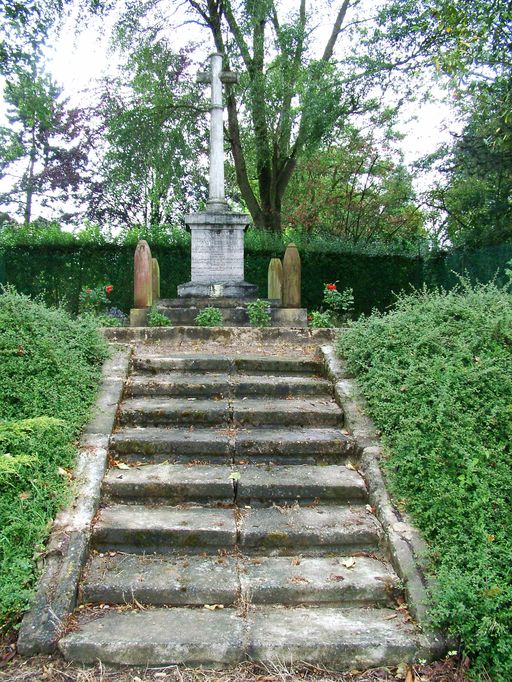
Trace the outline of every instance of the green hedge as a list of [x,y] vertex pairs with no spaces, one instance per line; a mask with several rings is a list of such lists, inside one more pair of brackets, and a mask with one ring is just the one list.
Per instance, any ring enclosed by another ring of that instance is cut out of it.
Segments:
[[[512,244],[471,251],[455,251],[428,258],[403,255],[375,255],[337,251],[303,250],[301,254],[303,266],[302,280],[303,304],[310,309],[320,307],[324,283],[337,281],[340,289],[351,286],[354,290],[356,316],[362,313],[369,314],[374,308],[384,310],[395,300],[395,293],[420,287],[441,285],[450,290],[456,283],[458,275],[466,272],[472,281],[489,282],[498,272],[501,279],[505,265],[512,257]],[[128,313],[133,301],[133,246],[113,244],[93,245],[82,245],[76,244],[5,246],[0,249],[0,280],[14,285],[18,291],[34,296],[41,295],[46,303],[54,306],[64,304],[72,313],[78,310],[78,294],[82,287],[93,287],[102,284],[114,284],[114,289],[110,297],[113,305]],[[152,245],[152,254],[160,263],[162,297],[175,297],[177,285],[190,280],[190,248],[185,244],[176,244],[171,247]],[[245,266],[246,280],[258,285],[260,297],[266,295],[267,269],[270,258],[278,255],[275,249],[246,248]]]

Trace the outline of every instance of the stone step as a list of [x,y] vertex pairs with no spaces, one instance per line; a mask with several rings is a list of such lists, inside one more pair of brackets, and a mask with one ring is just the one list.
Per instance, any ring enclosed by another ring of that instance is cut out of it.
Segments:
[[111,439],[111,452],[130,462],[199,461],[217,463],[229,463],[234,459],[237,464],[270,462],[290,464],[341,463],[348,457],[358,456],[353,438],[339,429],[331,428],[248,428],[244,429],[198,428],[192,426],[187,428],[126,427],[115,432]]
[[341,425],[343,421],[343,413],[333,399],[296,399],[237,398],[227,401],[222,399],[212,400],[192,398],[143,397],[141,398],[130,398],[123,401],[118,412],[118,423],[124,425],[157,426],[190,425],[227,425],[233,422],[242,426],[311,426],[316,427]]
[[145,666],[182,665],[186,667],[227,668],[247,659],[280,666],[306,663],[344,670],[394,666],[428,656],[416,629],[399,611],[383,608],[282,608],[263,607],[251,610],[245,619],[234,609],[218,609],[162,608],[139,610],[82,610],[73,629],[60,640],[59,649],[68,661],[94,665],[100,659],[104,664]]
[[175,428],[171,429],[134,427],[121,429],[112,435],[110,447],[111,451],[129,462],[198,461],[204,461],[220,463],[231,463],[233,449],[230,443],[229,433],[227,429],[215,428]]
[[237,534],[234,510],[203,507],[153,507],[138,505],[112,505],[101,510],[93,527],[92,538],[93,546],[100,551],[118,550],[132,552],[165,552],[188,551],[195,553],[210,549],[234,547],[237,539]]
[[261,396],[286,398],[291,397],[300,397],[327,396],[331,395],[331,385],[328,380],[318,377],[307,376],[251,375],[220,373],[208,374],[175,372],[158,374],[151,376],[144,374],[132,374],[125,387],[125,397],[156,396],[226,398],[230,396],[242,397]]
[[231,556],[217,556],[199,557],[191,555],[178,557],[159,555],[120,554],[113,552],[92,555],[86,570],[81,595],[81,603],[115,603],[120,604],[138,602],[145,605],[172,605],[177,606],[215,604],[231,605],[235,602],[240,592],[237,563],[237,559]]
[[157,426],[190,425],[227,425],[231,420],[231,408],[226,400],[215,400],[176,398],[160,398],[147,397],[126,399],[122,402],[118,414],[118,423],[124,425]]
[[383,561],[369,557],[361,557],[339,556],[335,558],[317,557],[257,557],[245,557],[242,563],[240,574],[241,589],[244,599],[255,604],[312,605],[331,604],[341,606],[368,604],[392,605],[394,598],[400,594],[398,578],[391,567]]
[[293,464],[342,463],[349,457],[358,455],[353,438],[340,429],[332,428],[298,428],[250,428],[240,429],[236,434],[234,442],[234,453],[235,463],[254,463],[269,462]]
[[[161,307],[170,309],[183,307],[187,305],[193,306],[201,309],[207,307],[212,306],[220,308],[245,307],[248,302],[257,299],[245,298],[221,297],[185,297],[171,299],[159,299],[157,304]],[[277,302],[268,300],[269,304],[274,307],[277,305]]]
[[294,605],[303,604],[336,604],[346,606],[356,604],[390,604],[398,594],[398,579],[390,566],[379,560],[368,557],[340,557],[332,558],[288,557],[180,556],[119,554],[114,552],[92,555],[86,570],[81,592],[81,603],[130,604],[182,606],[213,604],[232,605],[242,594],[245,603]]
[[229,503],[234,502],[234,481],[230,477],[232,470],[231,465],[210,465],[158,464],[125,469],[112,468],[107,471],[102,484],[102,492],[104,499],[126,503],[151,503],[164,502],[171,505],[183,502],[206,502],[221,501]]
[[236,501],[242,505],[267,505],[271,502],[302,503],[311,503],[317,501],[324,503],[362,503],[367,501],[367,491],[365,482],[359,473],[341,465],[327,465],[323,466],[307,465],[280,465],[268,466],[240,465],[234,467],[236,479]]
[[[178,307],[167,307],[157,304],[157,311],[162,314],[170,320],[174,326],[197,326],[196,318],[198,314],[208,306],[200,307],[194,305]],[[228,327],[237,327],[250,326],[248,314],[245,307],[224,307],[220,309],[222,317],[222,324],[219,326]],[[215,304],[210,303],[210,306],[215,307]]]
[[363,506],[330,506],[318,505],[311,507],[292,506],[249,509],[241,509],[241,518],[239,522],[239,545],[243,552],[265,552],[287,556],[301,551],[313,554],[333,551],[347,553],[359,551],[377,552],[382,533],[382,528],[374,515]]
[[367,501],[367,492],[364,480],[357,472],[338,465],[316,466],[305,465],[273,466],[188,465],[178,463],[135,466],[127,470],[114,467],[107,471],[102,488],[104,499],[117,502],[153,504],[157,503],[176,504],[183,502],[211,502],[216,501],[233,502],[235,496],[238,503],[245,505],[268,505],[273,502],[310,503],[315,501],[345,503],[350,502],[361,503]]
[[322,374],[322,363],[318,360],[300,356],[271,356],[248,354],[236,356],[231,356],[208,354],[191,354],[179,353],[168,355],[145,354],[139,353],[132,358],[132,368],[139,372],[146,372],[159,373],[172,371],[191,372],[226,372],[230,373],[239,372],[244,373],[297,375],[308,374]]
[[324,399],[280,399],[248,398],[231,400],[234,423],[241,426],[277,426],[288,427],[292,426],[313,427],[342,426],[343,422],[343,412],[334,400],[330,398]]

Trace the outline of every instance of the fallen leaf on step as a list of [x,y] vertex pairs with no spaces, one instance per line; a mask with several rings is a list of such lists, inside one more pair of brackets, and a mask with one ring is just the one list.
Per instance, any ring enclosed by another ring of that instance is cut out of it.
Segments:
[[231,472],[228,478],[232,480],[237,481],[239,480],[241,476],[240,472],[234,471],[232,472]]
[[343,566],[349,569],[354,567],[356,562],[355,561],[353,558],[347,558],[349,559],[342,560],[341,563]]
[[292,558],[291,560],[291,564],[296,566],[301,564],[301,559],[299,558]]
[[396,612],[395,614],[392,614],[384,618],[384,620],[389,620],[393,619],[397,617],[397,616]]
[[211,605],[205,604],[204,607],[206,609],[213,611],[217,609],[223,609],[224,607],[224,605],[220,604],[215,604]]
[[125,463],[120,462],[116,464],[116,466],[117,468],[123,470],[129,470],[130,468],[130,466]]
[[352,462],[347,462],[345,465],[345,466],[347,469],[355,471],[355,467],[350,463]]

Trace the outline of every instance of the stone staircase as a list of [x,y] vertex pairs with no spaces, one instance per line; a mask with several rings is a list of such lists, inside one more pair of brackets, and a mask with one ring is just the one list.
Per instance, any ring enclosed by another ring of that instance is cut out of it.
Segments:
[[383,551],[383,531],[368,502],[366,483],[356,469],[358,451],[352,438],[343,429],[343,416],[319,362],[303,357],[186,354],[158,355],[142,350],[135,353],[110,448],[110,466],[103,481],[102,504],[94,522],[90,555],[79,589],[80,605],[58,647],[67,659],[87,663],[147,665],[177,664],[223,668],[247,659],[282,664],[305,662],[341,669],[365,668],[414,660],[421,650],[421,634],[404,607],[400,584]]

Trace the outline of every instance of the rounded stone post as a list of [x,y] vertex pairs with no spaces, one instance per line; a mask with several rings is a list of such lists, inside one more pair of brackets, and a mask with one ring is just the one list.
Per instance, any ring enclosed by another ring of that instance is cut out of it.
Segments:
[[268,299],[273,300],[278,300],[280,304],[282,300],[283,269],[282,261],[278,258],[272,258],[270,261],[268,271]]
[[152,305],[152,261],[150,248],[148,244],[145,240],[139,241],[135,250],[134,261],[134,308],[139,309],[148,307]]
[[283,276],[282,299],[282,306],[285,308],[301,308],[301,265],[300,256],[296,245],[291,243],[287,246],[283,260]]
[[154,303],[160,299],[160,272],[158,260],[156,258],[152,258],[152,302]]

